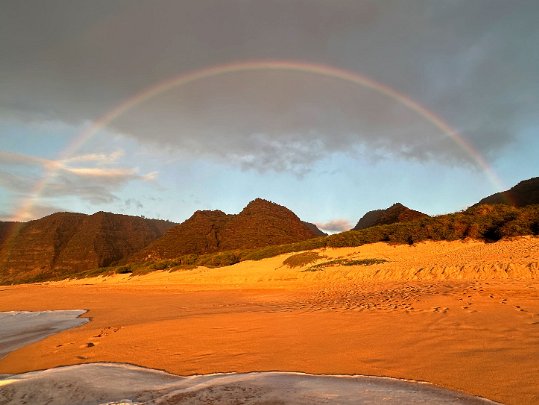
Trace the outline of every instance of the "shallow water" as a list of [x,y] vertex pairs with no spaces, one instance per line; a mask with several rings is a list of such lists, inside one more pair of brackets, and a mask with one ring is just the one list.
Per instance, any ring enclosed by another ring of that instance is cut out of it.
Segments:
[[[298,405],[341,404],[495,404],[491,401],[436,387],[431,384],[379,377],[357,376],[332,376],[285,372],[264,372],[217,374],[182,377],[155,370],[127,364],[111,363],[91,363],[0,377],[0,404],[43,403],[54,405],[73,404],[263,404],[291,404]],[[16,312],[0,313],[0,357],[24,345],[65,329],[87,322],[85,318],[77,318],[86,311],[74,310],[70,311]]]
[[57,332],[84,324],[89,319],[78,317],[86,312],[85,310],[60,310],[58,311],[46,311],[34,312],[20,311],[0,312],[0,359],[10,352],[25,345],[42,339]]

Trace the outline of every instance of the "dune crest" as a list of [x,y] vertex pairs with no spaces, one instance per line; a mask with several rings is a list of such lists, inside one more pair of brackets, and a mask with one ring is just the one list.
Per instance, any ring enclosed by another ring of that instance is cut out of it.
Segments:
[[[378,243],[350,248],[327,248],[314,250],[320,258],[305,265],[292,268],[285,265],[286,259],[299,253],[290,253],[257,261],[245,261],[229,266],[214,269],[203,267],[188,270],[166,271],[158,271],[138,276],[119,274],[82,279],[75,279],[49,283],[57,285],[98,284],[130,284],[134,285],[189,284],[191,288],[212,288],[216,285],[222,288],[239,286],[264,288],[283,285],[311,285],[318,283],[337,283],[391,281],[392,282],[450,280],[460,281],[513,279],[528,280],[539,278],[539,237],[521,237],[494,243],[486,243],[478,241],[422,242],[412,246]],[[377,260],[381,263],[368,264],[353,264],[364,260]]]

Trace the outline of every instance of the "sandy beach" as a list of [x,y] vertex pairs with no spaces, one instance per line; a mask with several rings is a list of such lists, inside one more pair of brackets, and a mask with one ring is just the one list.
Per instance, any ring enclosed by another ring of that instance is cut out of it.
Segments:
[[[539,403],[539,238],[528,237],[488,244],[474,241],[422,243],[412,246],[393,246],[381,243],[353,248],[319,250],[319,261],[300,267],[290,268],[282,263],[291,253],[266,260],[243,262],[227,268],[162,271],[135,277],[125,275],[39,284],[0,287],[0,311],[36,311],[60,309],[87,309],[90,322],[21,348],[0,360],[0,374],[13,374],[65,365],[98,362],[124,362],[157,369],[184,376],[221,372],[292,371],[316,374],[359,374],[416,380],[510,404]],[[337,260],[382,259],[386,262],[365,266],[325,266],[312,270],[312,266]]]

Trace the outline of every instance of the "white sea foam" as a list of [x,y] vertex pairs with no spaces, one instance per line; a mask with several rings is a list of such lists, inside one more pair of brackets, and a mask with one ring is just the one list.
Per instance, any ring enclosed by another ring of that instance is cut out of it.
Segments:
[[155,370],[147,369],[131,365],[110,363],[94,363],[52,369],[10,376],[0,381],[0,404],[19,404],[23,399],[31,403],[44,403],[56,405],[71,404],[258,404],[276,404],[313,405],[334,403],[339,404],[378,404],[382,403],[405,404],[494,404],[488,400],[442,389],[426,383],[420,383],[380,377],[352,376],[325,376],[283,372],[269,372],[218,374],[182,377]]
[[34,312],[22,311],[0,312],[0,359],[8,353],[27,344],[37,341],[60,331],[80,325],[88,321],[88,319],[78,317],[86,312],[85,310],[61,310],[57,311],[44,311]]

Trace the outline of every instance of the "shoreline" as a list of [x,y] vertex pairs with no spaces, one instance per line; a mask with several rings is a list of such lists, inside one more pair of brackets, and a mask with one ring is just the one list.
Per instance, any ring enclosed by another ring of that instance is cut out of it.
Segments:
[[84,324],[91,321],[87,318],[82,317],[88,310],[55,310],[33,311],[22,311],[10,310],[12,311],[0,312],[0,323],[3,327],[0,331],[0,360],[6,356],[11,352],[52,335]]
[[[409,403],[428,402],[440,404],[497,404],[487,399],[449,390],[429,383],[384,377],[356,375],[317,375],[295,372],[271,372],[225,373],[183,377],[152,369],[143,368],[129,364],[109,363],[91,363],[83,365],[69,366],[12,376],[0,381],[4,397],[11,403],[16,403],[30,394],[35,401],[55,404],[56,399],[61,398],[59,403],[68,398],[71,402],[84,403],[100,403],[114,401],[130,402],[164,401],[176,403],[207,403],[212,400],[224,404],[234,403],[259,404],[264,400],[271,403],[316,404],[327,403],[328,398],[341,404],[355,404],[358,400],[376,404],[381,401],[396,403]],[[51,393],[40,389],[41,385],[52,385],[57,388]]]

